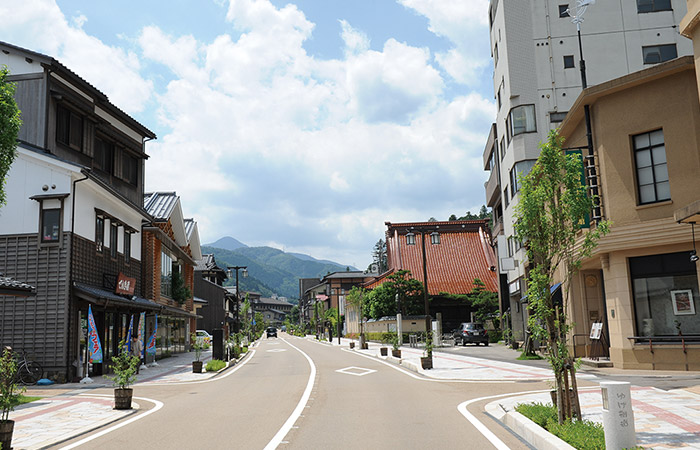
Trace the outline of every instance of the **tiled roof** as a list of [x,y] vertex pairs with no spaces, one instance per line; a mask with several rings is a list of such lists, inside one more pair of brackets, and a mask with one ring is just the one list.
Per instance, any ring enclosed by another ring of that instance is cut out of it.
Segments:
[[176,192],[155,192],[144,194],[144,207],[149,214],[153,216],[157,220],[165,220],[169,219],[173,210],[179,199]]
[[194,268],[195,271],[202,271],[223,270],[216,263],[215,258],[213,254],[206,254],[202,255],[202,259],[196,261],[196,265]]
[[286,301],[281,300],[274,298],[260,298],[260,299],[257,304],[275,305],[288,306],[292,307],[294,305]]
[[80,283],[75,283],[75,289],[92,297],[108,300],[113,303],[115,303],[136,308],[146,308],[152,310],[156,310],[161,309],[161,306],[152,301],[138,296],[124,297],[103,289]]
[[340,272],[335,272],[328,274],[323,277],[324,281],[326,279],[351,278],[367,278],[368,274],[362,271],[338,271]]
[[188,240],[191,238],[191,234],[194,228],[196,223],[194,219],[190,218],[186,218],[185,220],[184,218],[184,223],[186,235]]
[[0,276],[0,294],[9,295],[25,296],[28,295],[33,294],[35,290],[34,286],[30,285],[26,283],[15,280],[9,277]]
[[[415,279],[423,281],[423,266],[421,229],[425,231],[426,266],[428,290],[430,295],[436,295],[441,292],[456,294],[467,294],[473,290],[475,277],[484,283],[487,290],[497,292],[497,273],[490,268],[495,266],[495,257],[483,231],[485,221],[464,221],[387,224],[387,250],[390,270],[409,269]],[[406,234],[412,227],[415,234],[415,245],[406,245]],[[440,244],[431,244],[430,235],[432,231],[439,231]],[[370,285],[380,284],[389,273],[381,275],[380,279]]]

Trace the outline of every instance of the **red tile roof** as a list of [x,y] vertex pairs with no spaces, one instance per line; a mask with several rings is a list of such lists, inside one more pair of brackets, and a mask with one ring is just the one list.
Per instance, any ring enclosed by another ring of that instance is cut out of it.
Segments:
[[[414,278],[423,281],[422,232],[425,232],[426,269],[429,295],[436,295],[442,292],[454,294],[466,294],[472,291],[476,277],[484,283],[487,290],[497,292],[497,273],[490,268],[495,266],[495,256],[492,248],[487,241],[485,232],[486,220],[472,221],[424,222],[392,224],[388,221],[386,237],[388,262],[390,271],[366,284],[365,287],[372,288],[384,282],[387,275],[394,271],[405,269],[410,270]],[[415,233],[415,245],[406,245],[406,235],[409,231]],[[430,233],[435,231],[439,232],[440,244],[431,244]]]

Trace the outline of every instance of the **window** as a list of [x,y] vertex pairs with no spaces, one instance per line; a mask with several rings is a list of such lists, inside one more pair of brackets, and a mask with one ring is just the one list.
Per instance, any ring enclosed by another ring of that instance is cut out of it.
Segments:
[[122,154],[122,179],[128,182],[133,185],[138,185],[138,159],[132,156],[124,151]]
[[83,120],[81,116],[64,107],[59,105],[57,108],[57,115],[56,138],[58,142],[78,151],[82,151],[83,131]]
[[125,230],[124,237],[124,259],[127,264],[130,261],[131,255],[131,233]]
[[568,11],[569,7],[568,4],[563,4],[565,5],[560,5],[558,6],[559,12],[559,17],[562,18],[568,17],[570,16]]
[[567,114],[567,112],[556,112],[552,111],[554,112],[550,112],[550,122],[553,123],[558,123],[562,122],[565,118]]
[[656,64],[677,58],[677,50],[675,44],[666,44],[662,45],[650,46],[642,47],[644,64]]
[[512,109],[509,115],[509,121],[506,122],[512,127],[508,129],[509,136],[515,136],[523,133],[536,131],[535,112],[535,105],[522,105]]
[[569,68],[573,68],[575,67],[574,60],[574,56],[572,55],[567,55],[563,56],[564,67],[565,69]]
[[96,136],[95,140],[94,159],[95,167],[111,175],[113,174],[114,158],[114,144]]
[[676,253],[643,256],[629,259],[630,276],[632,281],[636,327],[636,336],[678,336],[677,322],[683,335],[700,335],[700,322],[691,311],[700,312],[700,305],[696,267],[689,257],[689,251]]
[[42,207],[41,214],[41,243],[58,243],[60,239],[61,226],[60,222],[61,216],[61,208],[43,209]]
[[170,297],[172,296],[172,284],[173,262],[172,257],[168,254],[162,251],[161,256],[161,294]]
[[499,111],[502,105],[501,95],[500,89],[500,87],[497,93],[497,99],[498,109]]
[[504,195],[503,195],[505,206],[506,209],[509,205],[508,187],[509,186],[506,186],[504,190]]
[[440,234],[437,232],[433,232],[430,234],[431,240],[431,244],[434,245],[440,244]]
[[410,232],[406,234],[406,245],[415,245],[415,234],[411,232]]
[[672,10],[671,0],[637,0],[637,5],[638,13],[645,13],[661,11],[668,11]]
[[505,120],[506,134],[508,144],[509,144],[511,139],[512,135],[510,131],[510,115],[508,115]]
[[104,226],[105,224],[104,217],[97,215],[95,225],[95,240],[96,248],[97,252],[102,252],[104,243]]
[[634,153],[639,199],[639,204],[645,204],[668,200],[671,198],[663,132],[662,130],[658,130],[651,132],[633,136]]
[[110,221],[110,255],[113,259],[117,257],[118,233],[118,225],[114,221]]
[[505,156],[506,150],[505,140],[503,139],[502,138],[500,143],[501,153],[501,160],[503,160]]
[[519,193],[519,184],[518,180],[529,173],[532,168],[536,162],[536,160],[524,160],[516,163],[510,171],[511,194],[513,198],[518,191]]
[[497,44],[495,44],[494,49],[494,54],[493,52],[494,58],[494,65],[495,67],[498,63],[498,48]]

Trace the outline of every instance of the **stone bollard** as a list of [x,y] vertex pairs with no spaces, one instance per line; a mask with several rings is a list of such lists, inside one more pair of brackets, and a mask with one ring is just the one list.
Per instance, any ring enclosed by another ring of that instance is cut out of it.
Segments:
[[603,423],[605,435],[605,442],[607,450],[614,450],[632,448],[636,446],[636,440],[635,427],[630,390],[630,382],[623,382],[609,381],[600,383],[602,393],[603,407]]

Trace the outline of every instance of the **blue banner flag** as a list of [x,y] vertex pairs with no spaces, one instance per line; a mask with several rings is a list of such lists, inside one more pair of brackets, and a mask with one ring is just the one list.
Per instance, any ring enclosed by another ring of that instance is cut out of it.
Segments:
[[149,340],[145,350],[148,354],[155,355],[156,353],[156,337],[158,321],[156,313],[155,327],[154,331]]
[[126,346],[125,344],[126,351],[131,352],[131,344],[133,329],[133,315],[131,315],[131,317],[127,334],[126,341]]
[[103,357],[101,345],[98,333],[97,334],[96,326],[91,308],[91,305],[89,305],[88,318],[88,340],[89,362],[94,363],[103,363]]

